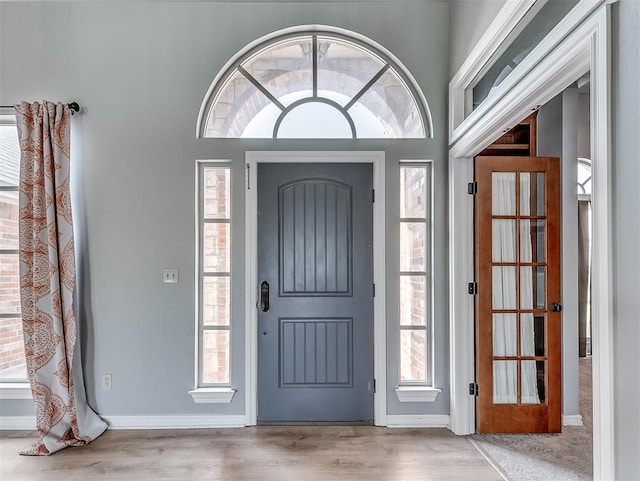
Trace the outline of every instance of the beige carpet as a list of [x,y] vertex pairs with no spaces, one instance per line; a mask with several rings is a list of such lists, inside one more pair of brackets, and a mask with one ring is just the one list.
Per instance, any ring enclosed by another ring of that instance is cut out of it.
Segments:
[[562,434],[496,435],[472,435],[471,439],[494,463],[502,472],[509,481],[583,481],[592,480],[592,394],[591,359],[580,359],[580,411],[585,426],[579,427],[564,426]]

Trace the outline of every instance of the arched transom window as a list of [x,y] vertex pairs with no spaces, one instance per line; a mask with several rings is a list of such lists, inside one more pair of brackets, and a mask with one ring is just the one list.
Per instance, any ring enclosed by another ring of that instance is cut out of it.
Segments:
[[432,135],[430,113],[424,97],[408,72],[390,53],[361,37],[333,31],[313,29],[313,31],[280,33],[239,53],[215,79],[202,106],[197,135],[204,137],[229,138],[424,138]]
[[578,158],[578,179],[577,186],[579,195],[585,195],[590,196],[592,192],[592,175],[591,160],[586,158]]

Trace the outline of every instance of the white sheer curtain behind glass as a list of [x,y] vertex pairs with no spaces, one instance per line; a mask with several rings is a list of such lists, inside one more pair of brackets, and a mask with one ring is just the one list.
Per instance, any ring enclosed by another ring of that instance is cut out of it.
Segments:
[[[516,276],[516,265],[493,265],[492,278],[493,310],[516,310],[518,306]],[[518,357],[517,334],[517,313],[494,313],[493,318],[493,357]],[[495,360],[493,378],[494,404],[516,404],[518,400],[518,360]],[[517,263],[517,254],[516,219],[501,219],[493,219],[492,259],[494,263]],[[492,205],[493,216],[516,216],[516,174],[511,172],[499,172],[492,175]],[[536,361],[523,361],[521,365],[522,385],[521,402],[525,404],[540,404],[536,380]],[[521,318],[521,349],[520,356],[533,356],[535,352],[533,313],[522,313]],[[520,296],[521,308],[531,309],[533,304],[532,275],[522,275],[520,279]],[[531,235],[521,235],[520,240],[520,252],[522,257],[531,256]],[[529,178],[521,174],[521,205],[529,203],[527,183]]]

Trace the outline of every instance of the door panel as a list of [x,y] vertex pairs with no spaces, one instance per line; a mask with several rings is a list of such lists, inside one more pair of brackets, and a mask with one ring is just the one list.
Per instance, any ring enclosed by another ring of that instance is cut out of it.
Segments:
[[340,387],[353,385],[352,366],[353,355],[352,350],[352,318],[344,319],[287,319],[280,319],[279,326],[280,345],[279,349],[280,387],[329,386]]
[[561,314],[550,309],[550,303],[560,303],[560,198],[559,159],[528,157],[481,157],[476,157],[476,180],[479,188],[476,197],[476,274],[478,285],[476,300],[476,373],[478,386],[477,431],[483,433],[561,432],[561,352]]
[[279,283],[281,296],[351,296],[351,265],[352,243],[351,221],[352,203],[352,190],[350,186],[330,179],[298,179],[278,188],[280,241],[279,245],[280,273]]
[[269,283],[269,310],[259,310],[258,381],[258,423],[293,422],[370,422],[373,418],[373,393],[371,380],[373,375],[372,214],[372,168],[370,164],[261,164],[258,168],[258,269],[259,281]]

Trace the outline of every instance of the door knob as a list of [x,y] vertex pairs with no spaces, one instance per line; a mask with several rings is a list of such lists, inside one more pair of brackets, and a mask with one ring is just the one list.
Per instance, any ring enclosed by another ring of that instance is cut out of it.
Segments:
[[549,307],[552,312],[561,312],[562,310],[562,305],[559,303],[551,303]]
[[267,312],[269,309],[269,284],[266,280],[261,283],[261,301],[260,308],[262,312]]

